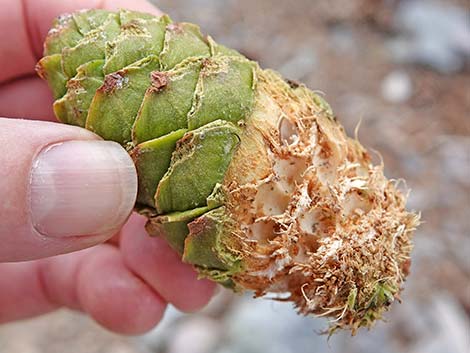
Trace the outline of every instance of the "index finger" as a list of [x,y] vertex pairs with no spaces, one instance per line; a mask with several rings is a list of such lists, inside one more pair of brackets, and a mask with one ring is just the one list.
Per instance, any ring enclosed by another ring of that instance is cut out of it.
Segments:
[[42,44],[45,38],[54,18],[61,14],[87,8],[99,8],[113,10],[123,8],[160,15],[161,13],[158,9],[146,0],[83,0],[79,1],[69,0],[24,0],[20,1],[0,0],[0,5],[3,9],[0,13],[0,68],[0,84],[18,77],[34,74],[34,65],[42,55]]

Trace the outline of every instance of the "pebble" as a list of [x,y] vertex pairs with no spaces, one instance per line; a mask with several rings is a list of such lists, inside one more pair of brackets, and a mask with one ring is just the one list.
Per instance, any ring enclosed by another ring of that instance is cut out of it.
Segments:
[[423,321],[425,329],[420,334],[419,339],[413,344],[409,350],[410,353],[418,353],[422,352],[433,353],[445,353],[449,352],[456,353],[468,353],[469,343],[470,322],[464,310],[456,300],[443,292],[430,297],[430,302],[419,314],[422,316],[416,321]]
[[313,46],[305,45],[306,46],[297,49],[293,52],[292,56],[287,59],[279,68],[279,72],[281,72],[285,77],[296,80],[301,80],[314,70],[317,64],[317,56],[314,50]]
[[195,316],[188,319],[176,327],[173,333],[172,338],[168,343],[167,353],[180,353],[184,352],[199,353],[212,353],[223,334],[221,327],[216,320],[200,316]]
[[331,347],[335,348],[341,341],[341,336],[337,335],[327,343],[327,336],[317,334],[328,326],[326,321],[298,315],[290,303],[284,303],[263,299],[254,300],[249,296],[245,296],[232,311],[224,319],[226,339],[215,353],[310,353],[314,351],[318,353],[329,352]]
[[406,102],[411,96],[413,92],[412,86],[412,82],[409,76],[406,72],[397,70],[391,72],[386,76],[382,82],[381,90],[383,98],[388,102],[397,104]]
[[463,8],[441,1],[420,1],[415,0],[411,1],[402,1],[394,19],[394,26],[399,33],[399,37],[389,43],[392,55],[395,61],[424,65],[429,67],[441,73],[448,74],[457,72],[463,69],[465,64],[470,58],[470,24],[468,11]]

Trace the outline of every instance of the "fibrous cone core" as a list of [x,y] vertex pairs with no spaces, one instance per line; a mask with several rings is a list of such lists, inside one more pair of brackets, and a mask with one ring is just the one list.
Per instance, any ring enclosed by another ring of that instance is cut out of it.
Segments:
[[397,183],[384,177],[382,165],[373,165],[369,155],[356,139],[349,138],[324,99],[301,84],[284,79],[274,71],[261,69],[258,64],[202,35],[198,27],[188,23],[173,23],[168,16],[156,17],[146,14],[122,10],[116,13],[100,10],[85,10],[57,18],[46,40],[44,56],[37,65],[38,74],[48,81],[55,98],[54,111],[59,121],[87,128],[106,139],[119,142],[127,149],[135,162],[139,180],[139,188],[136,209],[148,217],[147,229],[150,235],[164,237],[186,262],[192,264],[200,274],[237,291],[252,290],[257,297],[269,294],[271,298],[293,302],[300,313],[329,317],[333,320],[330,329],[369,327],[399,295],[410,265],[411,239],[419,217],[405,209],[405,197],[397,188]]

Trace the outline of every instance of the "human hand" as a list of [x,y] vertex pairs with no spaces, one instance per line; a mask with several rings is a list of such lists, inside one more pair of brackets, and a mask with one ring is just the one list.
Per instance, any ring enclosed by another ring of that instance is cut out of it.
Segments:
[[34,66],[42,53],[42,44],[53,18],[60,14],[82,8],[131,9],[158,14],[158,10],[144,0],[34,0],[13,1],[0,0],[0,68],[0,116],[31,119],[40,121],[0,118],[0,323],[41,314],[62,306],[85,311],[105,327],[119,333],[136,334],[149,330],[159,322],[168,302],[184,311],[194,311],[206,304],[213,293],[214,284],[206,280],[199,280],[191,267],[183,263],[162,239],[148,237],[144,229],[145,219],[136,215],[131,216],[125,225],[135,201],[137,185],[135,169],[127,153],[116,143],[103,141],[92,133],[80,128],[49,122],[54,120],[51,109],[52,98],[46,85],[34,74]]

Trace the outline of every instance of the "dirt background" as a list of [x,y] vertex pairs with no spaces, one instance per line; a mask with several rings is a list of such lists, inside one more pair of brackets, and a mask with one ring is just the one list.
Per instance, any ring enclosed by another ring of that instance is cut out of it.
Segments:
[[199,23],[205,33],[209,33],[218,41],[237,49],[263,66],[277,69],[286,77],[304,82],[313,89],[322,91],[349,133],[360,123],[359,138],[368,149],[379,151],[385,163],[387,175],[392,178],[403,178],[410,190],[409,207],[422,212],[423,223],[417,232],[411,275],[407,281],[402,304],[395,304],[386,316],[388,323],[380,323],[370,332],[364,330],[354,337],[342,332],[328,340],[315,333],[326,326],[326,321],[296,316],[288,305],[234,295],[224,291],[200,314],[184,315],[170,308],[162,325],[143,337],[127,338],[116,336],[102,329],[82,315],[64,310],[36,319],[0,326],[0,353],[110,352],[123,353],[257,353],[357,352],[470,353],[470,27],[469,2],[461,0],[415,1],[342,0],[326,1],[299,0],[291,1],[243,0],[158,0],[157,5],[177,20]]

